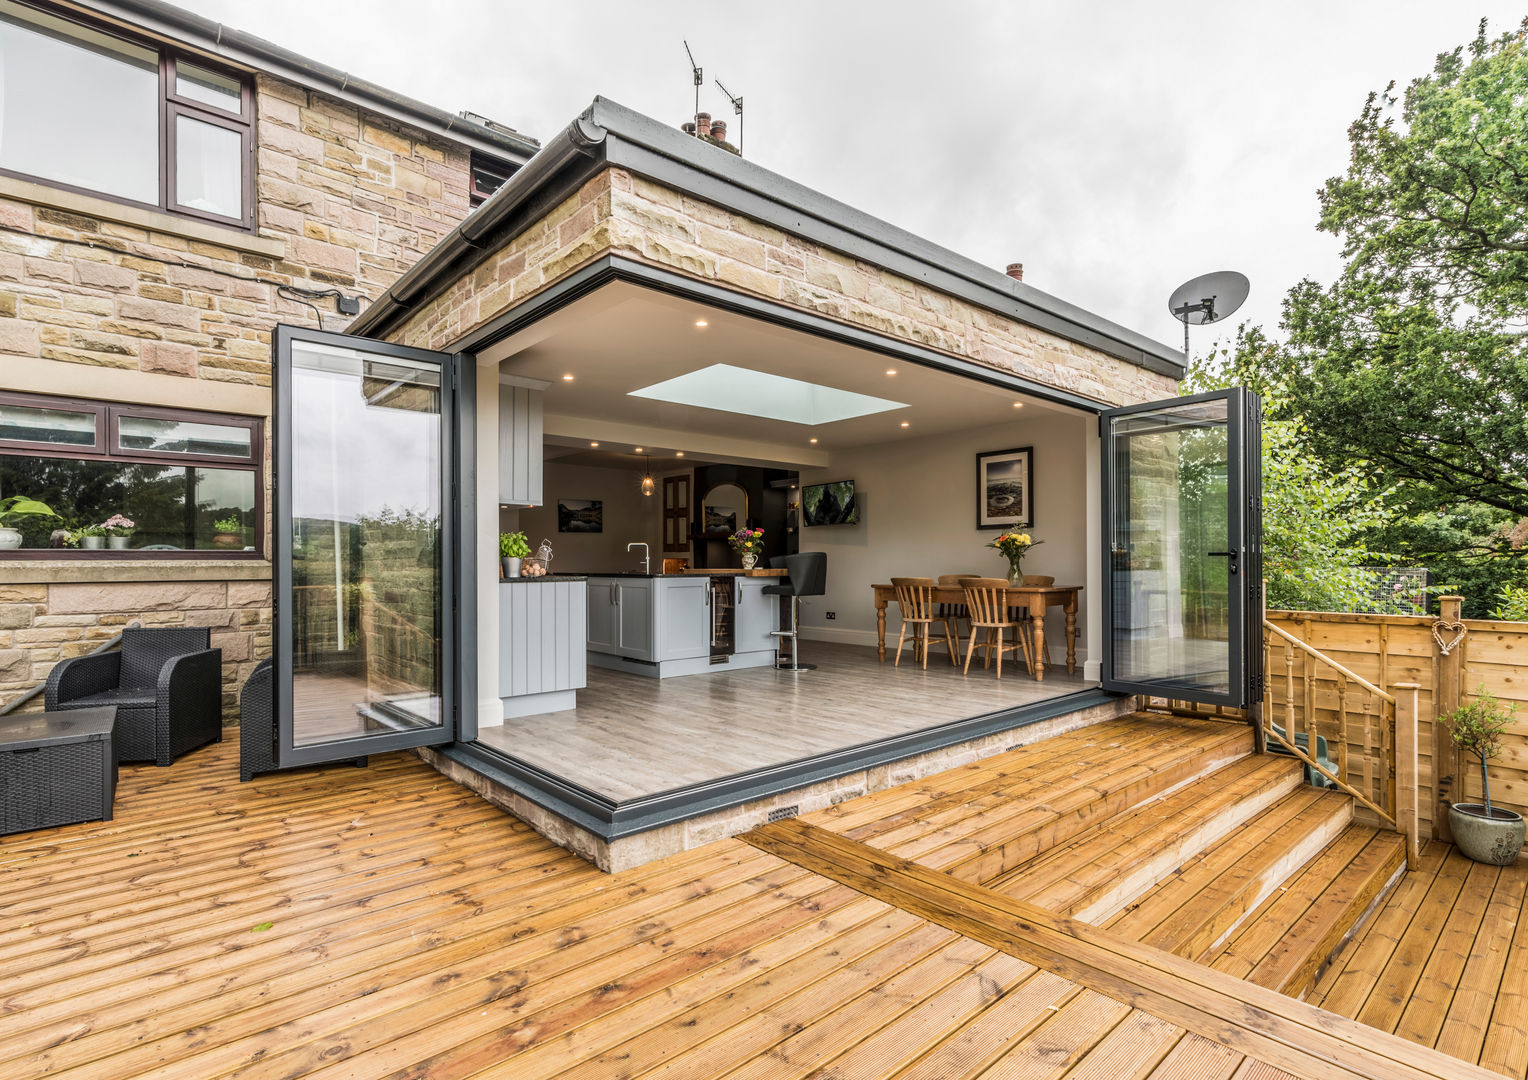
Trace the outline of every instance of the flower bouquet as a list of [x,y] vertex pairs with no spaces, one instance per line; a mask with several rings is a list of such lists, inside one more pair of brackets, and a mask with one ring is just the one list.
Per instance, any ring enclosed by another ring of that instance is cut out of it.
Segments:
[[753,569],[762,550],[764,530],[744,527],[737,530],[728,537],[729,546],[741,556],[744,570]]
[[1009,565],[1008,578],[1010,585],[1021,585],[1023,580],[1022,561],[1028,550],[1044,542],[1034,540],[1029,533],[1005,532],[985,545],[997,550],[1007,558]]

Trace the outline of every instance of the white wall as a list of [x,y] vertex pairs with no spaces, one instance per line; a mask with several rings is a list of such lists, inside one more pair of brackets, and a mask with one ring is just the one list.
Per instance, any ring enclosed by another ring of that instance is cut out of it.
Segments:
[[[828,590],[826,596],[802,601],[802,617],[808,636],[866,644],[874,642],[875,614],[870,586],[897,576],[928,576],[966,572],[1005,577],[1008,563],[998,552],[983,546],[999,532],[976,528],[977,494],[975,453],[1033,446],[1035,525],[1027,531],[1044,544],[1033,549],[1024,562],[1025,573],[1054,575],[1058,584],[1093,586],[1097,575],[1090,579],[1090,555],[1096,563],[1096,522],[1090,531],[1090,505],[1096,500],[1097,420],[1089,417],[1038,411],[1012,423],[945,436],[902,440],[834,453],[830,467],[802,471],[801,483],[854,480],[860,507],[860,525],[803,528],[799,550],[828,552]],[[1089,587],[1079,614],[1079,655],[1092,640],[1086,630]],[[1052,618],[1052,656],[1062,639],[1059,619]],[[894,634],[897,620],[894,607],[887,614]]]
[[[639,471],[561,464],[554,461],[544,465],[544,506],[499,511],[500,526],[506,531],[516,529],[524,531],[534,552],[544,538],[550,540],[554,551],[553,571],[565,573],[607,572],[640,568],[641,550],[625,551],[629,541],[644,541],[650,545],[653,571],[661,570],[662,548],[662,475],[655,471],[656,491],[651,498],[640,494]],[[603,502],[603,533],[558,533],[556,507],[558,499],[596,499]]]

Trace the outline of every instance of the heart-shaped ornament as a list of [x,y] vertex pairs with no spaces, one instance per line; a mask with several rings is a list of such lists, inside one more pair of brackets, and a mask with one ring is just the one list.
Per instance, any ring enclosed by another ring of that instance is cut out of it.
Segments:
[[1434,621],[1432,628],[1432,632],[1434,639],[1443,655],[1447,656],[1462,642],[1466,633],[1466,627],[1462,620],[1447,621],[1439,618]]

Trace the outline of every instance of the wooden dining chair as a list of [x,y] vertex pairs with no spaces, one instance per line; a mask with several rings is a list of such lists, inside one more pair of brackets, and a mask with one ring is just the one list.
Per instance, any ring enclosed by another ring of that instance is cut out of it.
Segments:
[[[960,620],[969,621],[969,611],[964,603],[941,603],[936,606],[936,615],[941,615],[953,620],[956,648],[960,646]],[[978,573],[965,573],[963,574],[943,574],[938,577],[937,582],[939,586],[958,586],[963,579],[981,577]]]
[[[970,637],[967,646],[963,673],[968,673],[972,657],[978,642],[978,631],[983,631],[984,666],[990,667],[994,651],[997,659],[997,677],[1001,680],[1003,652],[1017,652],[1029,659],[1024,643],[1023,625],[1012,620],[1007,602],[1008,581],[1003,578],[967,578],[960,581],[970,616]],[[1012,642],[1008,640],[1005,632],[1010,628],[1015,628],[1016,636]]]
[[928,649],[933,624],[940,623],[944,629],[944,640],[952,665],[958,666],[957,647],[955,640],[951,617],[935,613],[932,593],[936,584],[932,578],[891,578],[901,616],[894,666],[899,666],[901,651],[909,626],[911,626],[915,661],[921,661],[922,667],[927,669]]

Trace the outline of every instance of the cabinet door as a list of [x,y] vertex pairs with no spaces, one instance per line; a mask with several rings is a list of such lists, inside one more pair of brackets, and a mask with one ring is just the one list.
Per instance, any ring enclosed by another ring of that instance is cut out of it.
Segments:
[[737,579],[736,620],[736,653],[775,651],[778,639],[770,635],[779,627],[779,598],[762,592],[769,579],[745,578]]
[[608,579],[590,579],[587,584],[587,648],[591,651],[614,654],[617,650],[617,635],[615,593],[615,584]]
[[616,581],[617,654],[624,657],[647,661],[653,660],[653,603],[652,580]]
[[710,578],[702,576],[689,579],[661,581],[658,593],[658,647],[656,659],[662,661],[695,658],[709,655],[710,646],[709,621]]

